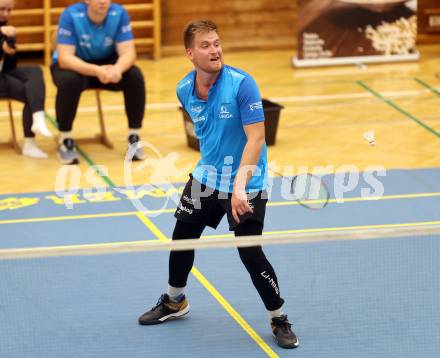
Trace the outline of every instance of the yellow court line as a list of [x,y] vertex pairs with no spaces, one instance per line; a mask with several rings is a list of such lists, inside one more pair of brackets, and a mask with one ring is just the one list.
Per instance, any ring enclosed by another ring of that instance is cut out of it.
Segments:
[[[86,214],[82,215],[62,216],[44,217],[36,218],[18,219],[4,220],[0,220],[0,224],[18,224],[22,223],[45,222],[53,221],[74,220],[86,219],[105,218],[120,217],[129,216],[133,216],[137,214],[137,211],[130,211],[126,212],[103,213],[95,214]],[[153,214],[170,213],[174,213],[176,209],[163,209],[159,210],[150,210],[145,212],[146,215]]]
[[234,319],[246,332],[260,347],[269,357],[279,357],[267,344],[261,337],[242,317],[219,292],[200,272],[196,267],[193,267],[191,272],[200,282]]
[[[220,293],[194,265],[192,271],[192,273],[199,281],[221,305],[230,315],[259,346],[268,356],[272,358],[279,357],[260,336],[244,319]],[[151,220],[139,211],[136,215],[155,235],[160,241],[170,241],[156,226]]]
[[4,220],[0,220],[0,224],[12,224],[27,223],[40,222],[61,221],[68,220],[91,219],[98,218],[119,217],[130,216],[135,214],[136,212],[116,212],[112,213],[90,214],[81,215],[61,216],[44,217],[36,218],[18,219]]
[[[75,215],[69,216],[61,216],[47,217],[20,219],[0,220],[0,224],[15,224],[24,223],[43,222],[67,220],[88,219],[114,217],[121,217],[126,216],[135,215],[139,212],[133,211],[128,212],[120,212],[96,214]],[[429,193],[406,194],[377,197],[361,198],[363,197],[346,198],[341,202],[336,199],[330,199],[328,203],[335,203],[358,202],[356,201],[364,202],[380,200],[410,199],[440,196],[440,192],[433,192]],[[283,201],[281,202],[268,202],[267,206],[273,207],[280,206],[285,206],[298,205],[299,203],[295,201]],[[147,215],[151,214],[174,213],[176,209],[162,209],[160,210],[151,210],[143,212]],[[312,202],[322,202],[317,200],[316,200]]]

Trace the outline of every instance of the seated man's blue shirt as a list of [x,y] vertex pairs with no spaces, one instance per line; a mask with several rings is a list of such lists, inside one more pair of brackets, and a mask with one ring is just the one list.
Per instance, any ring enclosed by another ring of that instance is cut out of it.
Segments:
[[[94,24],[87,15],[87,9],[88,5],[84,3],[77,3],[65,9],[61,15],[58,26],[57,39],[58,44],[74,45],[76,49],[76,56],[88,62],[101,61],[116,55],[116,43],[127,41],[133,39],[133,34],[131,29],[130,20],[127,11],[121,6],[117,4],[111,4],[109,8],[108,13],[103,23],[99,25]],[[55,50],[53,57],[53,62],[57,62],[58,56]]]
[[[177,86],[177,95],[183,107],[190,116],[194,124],[194,130],[200,144],[201,158],[192,174],[195,179],[211,188],[224,192],[232,192],[235,177],[237,173],[247,139],[244,129],[246,125],[264,121],[264,115],[261,98],[257,85],[250,75],[241,70],[225,65],[222,69],[216,81],[211,88],[208,95],[208,101],[200,99],[195,88],[195,71],[190,72]],[[267,147],[264,143],[256,169],[246,188],[249,193],[266,189],[267,177]]]

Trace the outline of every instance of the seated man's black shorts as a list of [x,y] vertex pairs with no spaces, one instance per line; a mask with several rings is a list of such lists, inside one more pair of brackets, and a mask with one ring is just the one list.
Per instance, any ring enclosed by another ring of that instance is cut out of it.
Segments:
[[[179,220],[188,223],[197,223],[216,228],[226,213],[229,225],[229,230],[233,231],[237,225],[232,215],[231,206],[231,193],[220,192],[211,188],[207,187],[196,180],[190,174],[190,178],[185,187],[174,215]],[[239,216],[241,223],[250,219],[257,221],[264,225],[264,221],[267,198],[267,192],[265,191],[248,193],[248,202],[254,213],[249,212]]]

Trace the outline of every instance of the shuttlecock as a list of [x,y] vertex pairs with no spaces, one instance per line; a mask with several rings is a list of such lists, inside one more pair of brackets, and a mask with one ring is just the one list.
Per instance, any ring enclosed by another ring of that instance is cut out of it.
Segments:
[[364,133],[363,136],[367,141],[370,144],[368,145],[374,146],[375,144],[375,134],[374,130],[369,130]]

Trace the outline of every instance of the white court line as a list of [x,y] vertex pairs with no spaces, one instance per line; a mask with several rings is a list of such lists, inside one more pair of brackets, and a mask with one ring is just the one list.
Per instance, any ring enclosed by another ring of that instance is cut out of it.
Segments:
[[[317,76],[324,74],[328,77],[329,76],[341,76],[366,74],[383,75],[391,73],[398,73],[402,71],[401,67],[396,68],[396,63],[388,64],[394,67],[391,69],[387,66],[383,66],[377,67],[373,66],[369,66],[366,64],[360,64],[354,65],[349,68],[320,68],[310,69],[307,71],[297,71],[293,73],[293,79],[307,79],[311,78],[315,81]],[[405,66],[405,71],[411,70],[414,72],[418,72],[420,69],[420,65],[417,63],[408,63],[402,64],[401,62],[400,66]]]
[[[367,92],[361,92],[357,93],[348,93],[324,95],[299,96],[277,97],[272,97],[268,99],[276,102],[291,103],[302,102],[307,101],[311,102],[316,101],[355,99],[362,99],[375,98],[373,95]],[[399,91],[395,91],[381,92],[381,95],[387,98],[401,98],[417,96],[423,94],[431,93],[431,91],[427,89],[419,89],[421,90]],[[176,109],[181,105],[177,102],[161,102],[157,103],[149,103],[146,105],[146,109],[151,110]],[[124,110],[124,105],[105,105],[102,109],[109,111],[120,111]],[[86,106],[78,108],[78,112],[85,113],[96,112],[97,110],[96,106],[91,106],[85,107]],[[52,115],[56,112],[51,107],[47,112]],[[4,111],[0,112],[0,116],[8,116],[8,112]],[[13,111],[14,115],[20,116],[22,111]],[[438,91],[440,91],[440,87],[433,87]]]
[[[286,102],[293,102],[314,101],[339,99],[358,99],[375,98],[372,94],[365,92],[361,92],[357,93],[351,93],[339,94],[323,95],[301,96],[277,97],[273,97],[269,99],[273,101]],[[395,98],[400,98],[417,96],[418,95],[430,93],[431,91],[427,89],[420,89],[422,90],[395,91],[381,92],[382,97]]]

